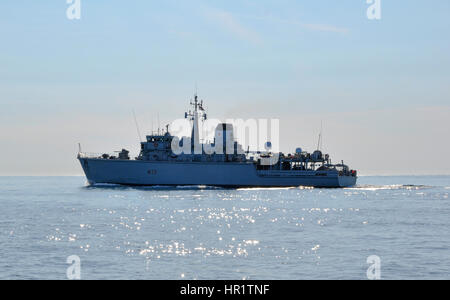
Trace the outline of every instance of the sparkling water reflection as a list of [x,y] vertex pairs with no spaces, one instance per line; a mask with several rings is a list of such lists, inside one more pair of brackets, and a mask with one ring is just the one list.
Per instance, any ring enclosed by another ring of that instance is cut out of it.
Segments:
[[367,256],[377,255],[381,258],[383,278],[449,278],[450,264],[449,208],[448,197],[450,177],[361,177],[359,186],[345,189],[286,188],[280,189],[223,189],[211,187],[186,187],[178,188],[156,187],[136,188],[117,186],[86,187],[82,177],[0,177],[0,199],[2,206],[2,216],[0,220],[0,279],[64,279],[67,266],[66,257],[77,254],[81,259],[83,279],[304,279],[324,278],[366,279]]

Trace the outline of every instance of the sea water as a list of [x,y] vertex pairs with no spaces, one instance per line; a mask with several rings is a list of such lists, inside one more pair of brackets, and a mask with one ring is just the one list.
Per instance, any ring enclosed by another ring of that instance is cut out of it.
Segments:
[[67,279],[67,268],[73,267],[73,261],[66,259],[71,256],[79,257],[79,274],[82,279],[367,279],[368,257],[375,256],[379,258],[380,279],[450,279],[450,176],[408,176],[403,177],[360,177],[356,187],[343,189],[285,188],[226,189],[210,187],[184,187],[174,188],[158,187],[138,188],[108,185],[93,187],[87,186],[84,177],[0,177],[0,279]]

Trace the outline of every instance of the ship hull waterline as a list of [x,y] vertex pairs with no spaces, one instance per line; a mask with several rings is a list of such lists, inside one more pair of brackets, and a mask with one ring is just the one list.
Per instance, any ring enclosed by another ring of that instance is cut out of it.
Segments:
[[170,162],[164,161],[114,160],[95,158],[78,158],[90,185],[103,184],[112,184],[134,186],[214,186],[228,188],[273,187],[295,187],[299,186],[327,188],[338,188],[355,186],[357,180],[357,176],[339,176],[338,171],[278,171],[274,170],[266,171],[257,171],[253,163],[225,162]]

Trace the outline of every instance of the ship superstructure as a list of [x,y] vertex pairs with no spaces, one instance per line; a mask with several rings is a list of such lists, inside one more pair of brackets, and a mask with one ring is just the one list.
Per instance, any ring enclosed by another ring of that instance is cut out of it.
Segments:
[[79,151],[78,158],[90,184],[96,184],[100,183],[145,186],[160,185],[164,186],[201,185],[228,187],[282,187],[301,186],[324,187],[345,187],[355,185],[358,173],[343,163],[333,165],[328,154],[324,154],[319,149],[310,154],[298,147],[294,154],[273,153],[269,150],[263,151],[243,151],[242,147],[234,138],[233,124],[222,123],[217,125],[213,143],[201,143],[199,136],[199,122],[208,118],[202,103],[196,95],[191,103],[193,110],[185,113],[185,117],[192,122],[191,138],[180,139],[170,134],[168,128],[164,134],[159,133],[146,136],[146,140],[141,143],[141,149],[139,155],[132,160],[129,155],[129,151],[123,149],[115,155],[103,154],[90,154]]

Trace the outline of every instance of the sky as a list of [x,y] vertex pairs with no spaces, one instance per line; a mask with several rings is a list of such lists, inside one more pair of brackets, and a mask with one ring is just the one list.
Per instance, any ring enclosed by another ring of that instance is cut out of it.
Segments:
[[450,174],[450,107],[450,2],[446,0],[381,0],[381,20],[368,20],[366,12],[369,6],[365,0],[255,1],[155,1],[81,0],[81,20],[69,20],[66,14],[69,4],[64,0],[16,0],[0,1],[0,175],[83,175],[76,158],[79,142],[86,152],[109,152],[126,148],[137,154],[139,142],[133,117],[133,109],[143,135],[157,127],[157,114],[163,124],[182,117],[196,89],[213,118],[276,118],[280,120],[280,149],[292,153],[297,146],[310,151],[315,149],[320,128],[323,123],[323,149],[336,161],[343,160],[363,175],[395,175]]

